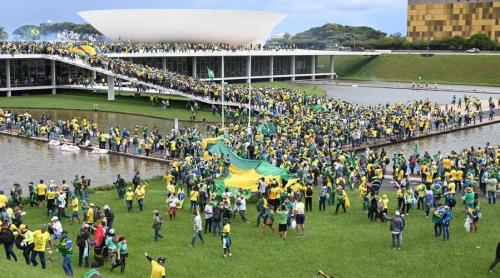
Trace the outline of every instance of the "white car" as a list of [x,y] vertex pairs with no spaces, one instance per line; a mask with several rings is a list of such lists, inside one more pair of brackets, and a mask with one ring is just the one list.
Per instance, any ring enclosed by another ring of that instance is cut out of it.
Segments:
[[480,53],[480,50],[476,48],[473,48],[466,50],[466,53]]

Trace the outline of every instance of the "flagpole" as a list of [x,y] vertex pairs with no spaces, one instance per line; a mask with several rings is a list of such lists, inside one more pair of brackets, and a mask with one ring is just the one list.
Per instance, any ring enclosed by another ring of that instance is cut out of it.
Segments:
[[221,56],[221,73],[222,91],[221,95],[222,107],[222,129],[224,130],[224,134],[225,134],[224,121],[225,113],[224,96],[224,77],[225,75],[224,70],[225,72],[224,65],[224,56]]
[[248,141],[252,142],[252,138],[251,121],[251,115],[252,109],[251,105],[252,95],[252,89],[251,82],[250,80],[249,87],[249,94],[248,113],[249,111],[248,118],[248,125],[247,130],[250,140]]
[[[224,112],[225,109],[224,104],[224,81],[222,78],[222,91],[221,95],[222,109],[222,128],[224,131],[224,115],[225,117]],[[225,131],[224,132],[225,134]]]

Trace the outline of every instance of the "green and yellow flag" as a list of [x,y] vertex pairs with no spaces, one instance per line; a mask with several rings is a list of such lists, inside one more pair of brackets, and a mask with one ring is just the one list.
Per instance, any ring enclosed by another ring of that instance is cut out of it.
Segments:
[[224,159],[228,157],[230,158],[229,174],[228,177],[216,179],[215,183],[217,191],[217,195],[221,195],[227,187],[232,191],[236,192],[241,188],[243,191],[246,198],[250,198],[252,194],[258,192],[258,180],[263,177],[269,182],[276,179],[280,185],[283,180],[288,180],[291,178],[287,170],[275,166],[266,161],[245,159],[240,157],[233,153],[231,149],[225,145],[221,139],[213,138],[203,139],[202,146],[213,155],[217,155]]

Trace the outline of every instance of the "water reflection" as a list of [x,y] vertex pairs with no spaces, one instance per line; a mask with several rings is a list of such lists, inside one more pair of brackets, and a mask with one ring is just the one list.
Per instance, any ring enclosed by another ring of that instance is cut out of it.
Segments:
[[161,175],[168,169],[166,164],[135,159],[123,156],[109,155],[97,155],[84,150],[77,152],[63,152],[54,147],[49,147],[46,143],[42,143],[4,135],[0,135],[0,151],[1,155],[0,164],[0,169],[2,169],[0,176],[0,190],[9,190],[13,183],[18,182],[22,185],[24,192],[28,192],[27,185],[30,181],[36,182],[41,179],[48,181],[52,179],[59,183],[65,178],[68,182],[77,174],[84,175],[92,180],[92,185],[109,184],[113,181],[118,173],[124,175],[127,179],[131,179],[135,171],[139,170],[144,178],[150,178],[154,176]]

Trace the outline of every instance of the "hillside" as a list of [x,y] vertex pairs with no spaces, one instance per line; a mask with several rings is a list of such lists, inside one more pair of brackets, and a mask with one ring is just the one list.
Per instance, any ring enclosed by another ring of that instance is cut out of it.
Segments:
[[[438,83],[461,84],[479,85],[500,86],[500,74],[497,69],[500,62],[500,56],[443,55],[438,55],[431,57],[423,57],[419,55],[383,55],[373,58],[361,56],[345,57],[337,57],[335,70],[339,75],[341,79],[360,80],[409,82],[416,81],[420,75],[423,82]],[[320,62],[327,64],[329,62],[320,60]]]
[[299,45],[308,44],[321,45],[322,47],[329,48],[336,47],[340,45],[352,45],[356,37],[356,41],[375,40],[385,37],[387,34],[381,31],[365,26],[351,26],[332,23],[328,23],[319,27],[315,27],[300,33],[298,33],[290,38],[288,42],[294,43]]

